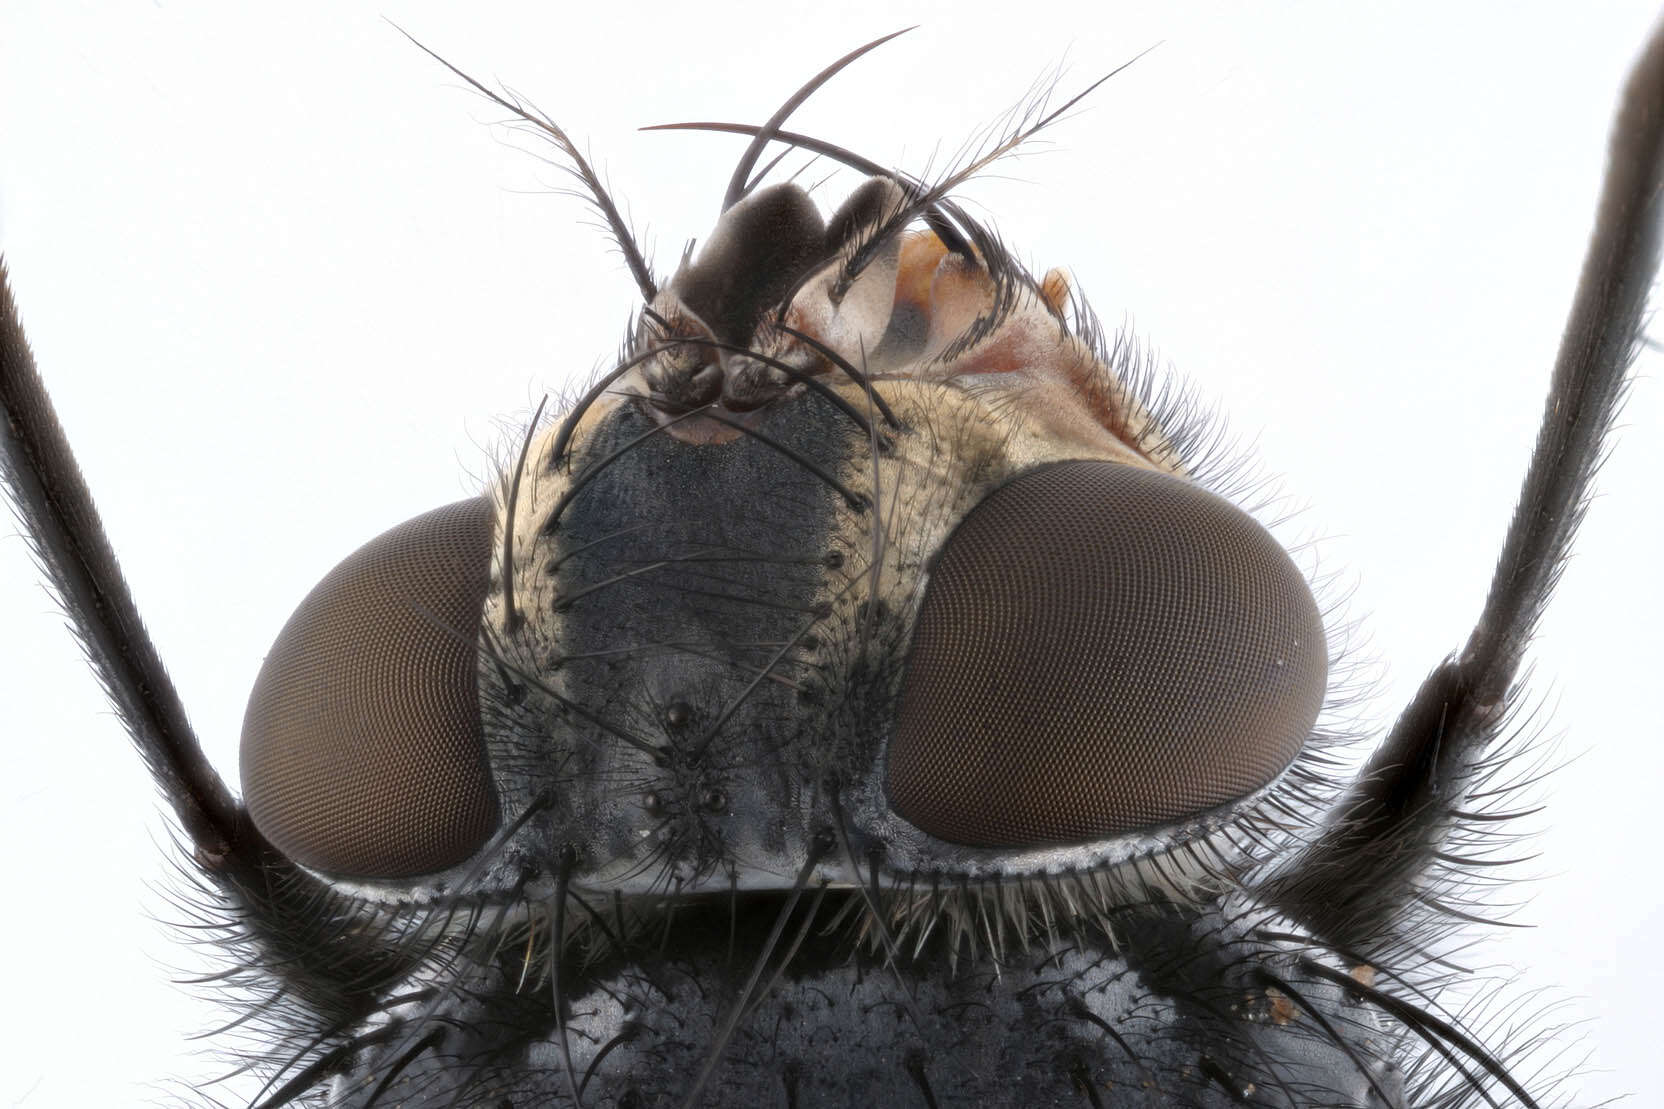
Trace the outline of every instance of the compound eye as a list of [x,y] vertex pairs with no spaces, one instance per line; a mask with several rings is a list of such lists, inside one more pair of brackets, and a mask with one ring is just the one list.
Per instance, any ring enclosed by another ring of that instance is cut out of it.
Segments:
[[1237,507],[1183,479],[1122,464],[1077,460],[1030,470],[993,491],[962,520],[942,547],[928,581],[911,643],[886,773],[890,804],[899,815],[938,839],[973,847],[1028,848],[1084,843],[1178,822],[1243,798],[1274,780],[1301,751],[1324,698],[1328,663],[1322,623],[1309,587],[1282,547]]
[[391,529],[346,558],[313,589],[282,629],[254,683],[240,739],[243,795],[256,827],[285,855],[312,869],[343,876],[389,880],[431,873],[465,861],[496,828],[498,810],[481,736],[476,667],[478,630],[488,585],[493,510],[488,500],[476,498],[434,510]]

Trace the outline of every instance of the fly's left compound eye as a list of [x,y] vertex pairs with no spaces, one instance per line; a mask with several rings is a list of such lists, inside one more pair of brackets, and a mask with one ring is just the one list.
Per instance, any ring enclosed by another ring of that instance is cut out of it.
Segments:
[[1272,537],[1240,509],[1186,480],[1122,464],[1078,460],[1027,471],[986,496],[949,535],[930,574],[913,635],[886,773],[890,804],[899,815],[938,839],[973,847],[1029,848],[1082,843],[1178,822],[1245,797],[1273,781],[1300,752],[1323,701],[1327,673],[1326,643],[1318,610],[1302,574]]
[[305,866],[336,875],[389,880],[432,873],[463,862],[496,827],[498,809],[482,743],[477,686],[477,632],[487,591],[493,514],[490,501],[476,498],[434,510],[383,533],[343,561],[315,587],[280,632],[255,683],[245,717],[241,743],[242,792],[256,826],[284,854]]

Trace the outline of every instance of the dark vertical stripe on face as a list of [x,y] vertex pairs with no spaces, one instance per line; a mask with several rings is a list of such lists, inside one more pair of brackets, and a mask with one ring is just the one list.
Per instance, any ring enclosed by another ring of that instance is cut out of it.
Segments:
[[[778,832],[776,811],[806,774],[804,750],[793,746],[801,729],[805,650],[790,648],[814,622],[827,571],[825,553],[837,515],[851,510],[816,474],[746,434],[720,444],[688,444],[662,432],[642,406],[623,404],[609,412],[586,439],[570,470],[583,488],[563,511],[554,534],[538,550],[553,578],[553,606],[528,617],[525,647],[583,713],[629,731],[660,751],[657,762],[591,723],[569,716],[550,736],[499,728],[491,741],[515,765],[572,785],[555,787],[574,833],[591,846],[591,865],[634,852],[704,860],[731,822]],[[822,398],[807,392],[768,408],[761,430],[826,471],[839,472],[864,444],[851,440],[849,419]],[[623,451],[590,481],[585,469]]]

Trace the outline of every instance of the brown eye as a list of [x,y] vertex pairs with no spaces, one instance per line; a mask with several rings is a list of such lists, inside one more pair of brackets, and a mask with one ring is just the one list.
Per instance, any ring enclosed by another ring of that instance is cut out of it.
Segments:
[[914,631],[887,769],[888,796],[896,812],[933,837],[967,846],[1021,848],[1079,843],[1180,821],[1242,797],[1270,783],[1299,753],[1323,700],[1328,665],[1322,623],[1307,583],[1278,543],[1241,509],[1183,479],[1116,463],[1079,460],[1028,471],[989,494],[950,534],[931,573]]
[[256,826],[282,852],[305,866],[340,875],[394,879],[437,871],[465,860],[497,824],[497,804],[481,740],[476,671],[476,635],[488,585],[492,507],[482,498],[435,509],[383,533],[341,562],[310,593],[280,632],[253,687],[241,737],[241,775],[245,800]]

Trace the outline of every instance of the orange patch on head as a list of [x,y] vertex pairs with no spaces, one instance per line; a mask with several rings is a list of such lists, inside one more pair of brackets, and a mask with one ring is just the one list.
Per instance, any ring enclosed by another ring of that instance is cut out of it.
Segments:
[[1067,274],[1061,268],[1053,268],[1046,273],[1040,284],[1040,296],[1055,316],[1062,317],[1069,302],[1072,292]]
[[948,249],[932,231],[915,231],[905,235],[901,244],[894,300],[896,305],[910,307],[924,314],[930,306],[931,283],[937,268]]

